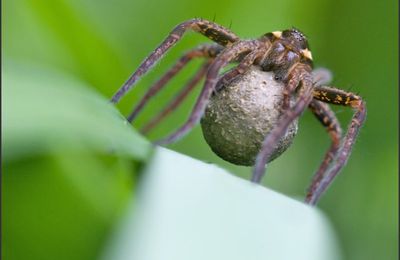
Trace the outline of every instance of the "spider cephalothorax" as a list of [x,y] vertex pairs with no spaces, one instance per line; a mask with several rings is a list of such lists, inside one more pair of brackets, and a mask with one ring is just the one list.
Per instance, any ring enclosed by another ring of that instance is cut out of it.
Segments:
[[[258,154],[254,160],[254,168],[252,181],[259,183],[264,174],[266,162],[276,155],[277,145],[287,133],[289,128],[302,113],[305,109],[309,108],[324,126],[330,135],[332,143],[312,181],[306,197],[306,203],[316,204],[320,197],[347,161],[359,130],[365,119],[366,113],[365,102],[358,95],[335,88],[323,85],[327,83],[322,72],[312,72],[312,58],[306,37],[297,29],[292,29],[264,34],[260,38],[252,40],[242,40],[231,31],[215,23],[202,19],[193,19],[184,22],[175,27],[169,35],[145,60],[113,97],[111,102],[116,103],[170,48],[176,44],[188,29],[202,34],[216,43],[211,45],[202,45],[184,54],[173,67],[151,87],[128,117],[128,121],[132,121],[142,109],[149,99],[154,95],[191,60],[198,57],[205,58],[206,62],[171,103],[142,130],[146,132],[152,128],[170,112],[174,110],[201,79],[205,77],[204,86],[187,121],[176,131],[165,139],[155,142],[159,144],[167,144],[178,140],[194,127],[201,119],[213,93],[217,95],[222,88],[229,88],[231,83],[238,80],[251,70],[257,69],[268,72],[272,72],[276,81],[283,85],[281,105],[276,108],[280,113],[277,120],[266,133],[265,137],[261,138]],[[326,103],[348,106],[356,109],[346,134],[342,139],[340,126],[334,114]],[[232,69],[221,75],[221,70],[229,64],[238,64]],[[252,157],[245,159],[252,161]]]
[[260,60],[259,64],[264,71],[273,71],[275,74],[275,79],[278,80],[287,81],[289,75],[289,71],[292,66],[297,63],[302,63],[309,66],[310,70],[312,67],[312,56],[308,46],[307,38],[297,29],[289,29],[282,31],[277,31],[263,35],[259,40],[266,43],[269,50],[266,52],[264,57]]

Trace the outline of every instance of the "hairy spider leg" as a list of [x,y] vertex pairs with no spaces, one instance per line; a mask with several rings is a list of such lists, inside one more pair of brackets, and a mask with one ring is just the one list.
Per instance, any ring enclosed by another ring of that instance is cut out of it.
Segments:
[[117,103],[132,87],[140,78],[143,75],[172,47],[179,41],[187,30],[192,30],[202,34],[217,43],[223,46],[230,46],[235,42],[239,41],[239,37],[229,30],[215,23],[202,19],[191,19],[180,24],[175,27],[161,44],[144,60],[138,68],[114,95],[111,100],[112,103]]
[[296,89],[290,86],[299,86],[297,96],[294,105],[285,111],[283,113],[277,124],[264,139],[261,149],[258,155],[257,155],[251,181],[256,183],[260,183],[262,178],[265,173],[265,167],[268,160],[275,148],[279,140],[285,133],[288,127],[295,119],[299,117],[308,106],[312,99],[313,98],[312,93],[313,88],[311,72],[307,70],[308,66],[304,66],[301,64],[297,66],[296,70],[300,70],[300,72],[293,75],[300,75],[299,78],[295,77],[292,77],[288,84],[288,89]]
[[237,67],[235,67],[226,72],[222,75],[217,83],[215,88],[215,92],[217,92],[223,89],[224,87],[229,85],[239,74],[239,70],[237,70]]
[[126,119],[131,123],[137,116],[148,102],[150,98],[157,94],[173,77],[177,74],[194,58],[204,57],[205,58],[214,58],[222,51],[223,47],[219,45],[202,45],[188,52],[181,57],[155,84],[151,86],[140,101]]
[[[293,75],[293,76],[289,81],[289,82],[283,91],[283,98],[282,111],[283,111],[287,110],[290,106],[290,100],[293,94],[297,87],[300,80],[301,73],[296,73],[296,70],[299,70],[299,66],[295,65],[288,71],[288,75]],[[323,84],[327,84],[331,81],[332,77],[331,73],[328,69],[324,68],[317,68],[312,71],[313,82],[314,86],[319,86]],[[300,64],[300,70],[301,68],[302,64],[301,66]]]
[[285,111],[289,109],[290,107],[290,101],[301,80],[302,75],[303,74],[294,72],[297,70],[301,70],[302,65],[298,66],[293,66],[294,68],[293,70],[289,71],[289,74],[293,74],[288,83],[283,90],[283,94],[282,111]]
[[[226,48],[222,51],[220,55],[216,57],[214,61],[211,65],[207,73],[206,80],[203,88],[196,102],[189,118],[178,130],[174,132],[166,138],[158,141],[157,140],[156,144],[168,144],[176,141],[182,137],[190,131],[199,121],[204,113],[208,101],[211,95],[215,88],[216,84],[218,80],[218,74],[220,70],[232,61],[236,59],[239,55],[249,51],[249,54],[244,58],[242,62],[248,61],[252,64],[257,57],[259,55],[263,52],[258,50],[261,46],[260,42],[254,41],[242,41],[235,43],[232,47]],[[257,51],[250,52],[256,48]]]
[[[140,131],[145,134],[149,131],[170,113],[174,111],[180,104],[183,99],[193,90],[196,85],[206,73],[208,68],[212,61],[210,61],[204,65],[191,80],[187,84],[181,91],[165,108],[147,124]],[[236,66],[220,77],[215,87],[215,91],[219,91],[223,87],[229,84],[235,77],[240,75],[244,73],[249,69],[253,62],[253,58],[249,57],[241,62]]]
[[[332,142],[330,147],[326,153],[324,159],[316,173],[315,173],[307,193],[306,197],[310,197],[314,193],[315,189],[325,174],[326,171],[336,156],[339,149],[342,132],[339,121],[337,119],[334,113],[327,104],[323,103],[320,101],[313,99],[309,106],[309,108],[320,122],[324,125],[328,132],[331,138]],[[319,86],[330,83],[332,79],[332,73],[328,69],[324,68],[317,68],[312,71],[313,80],[315,86]]]
[[306,197],[307,202],[307,198],[311,198],[315,191],[317,187],[325,175],[327,170],[329,166],[336,157],[338,153],[340,147],[340,143],[342,131],[339,122],[336,117],[334,113],[330,108],[328,104],[322,102],[315,99],[313,99],[309,106],[310,109],[316,117],[323,125],[327,130],[330,136],[332,141],[331,145],[329,149],[326,153],[324,159],[319,168],[315,174],[313,178]]
[[175,110],[182,102],[187,96],[196,86],[206,74],[209,67],[211,63],[211,59],[210,61],[206,62],[186,84],[182,90],[177,94],[171,102],[167,104],[167,106],[162,109],[161,112],[151,119],[145,126],[140,129],[141,133],[146,134],[152,129],[162,120],[169,114]]
[[346,163],[349,157],[359,131],[365,120],[366,116],[366,105],[360,96],[353,94],[353,93],[330,87],[324,86],[316,88],[314,92],[314,98],[321,101],[328,103],[352,107],[355,111],[345,136],[343,140],[337,156],[334,163],[324,176],[312,194],[306,197],[306,202],[312,205],[316,204],[321,196]]
[[[222,75],[218,81],[216,85],[215,90],[216,92],[220,91],[223,87],[227,86],[238,76],[243,74],[248,71],[250,67],[254,64],[254,60],[252,56],[247,56],[246,55],[247,59],[243,60],[235,67],[234,67],[227,72]],[[257,51],[252,54],[257,56],[261,54]]]
[[[147,124],[140,131],[145,134],[153,128],[163,119],[170,113],[174,111],[180,104],[183,99],[193,90],[196,85],[206,73],[207,70],[212,61],[210,61],[204,65],[191,80],[181,91],[166,107],[162,109],[160,113],[156,116]],[[241,62],[235,67],[230,70],[221,76],[216,85],[215,90],[216,92],[220,90],[234,80],[238,76],[246,72],[252,64],[253,60],[250,56],[248,59]]]

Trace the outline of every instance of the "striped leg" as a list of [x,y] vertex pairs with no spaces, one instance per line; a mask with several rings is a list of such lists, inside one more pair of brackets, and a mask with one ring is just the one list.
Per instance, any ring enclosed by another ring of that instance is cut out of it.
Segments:
[[141,130],[142,133],[145,134],[149,132],[152,129],[162,120],[169,114],[175,110],[182,102],[185,98],[194,88],[200,81],[205,75],[210,65],[211,61],[209,61],[204,64],[194,76],[185,86],[171,102],[165,107],[161,110],[161,112],[148,122]]
[[[261,48],[260,43],[255,41],[240,41],[233,45],[232,47],[224,49],[219,56],[218,55],[211,65],[207,73],[206,80],[203,88],[198,98],[190,116],[183,126],[166,138],[155,143],[160,144],[168,144],[176,141],[182,137],[190,131],[198,122],[203,114],[206,107],[208,101],[211,95],[215,88],[218,78],[219,71],[230,62],[236,59],[239,55],[247,52],[248,54],[243,60],[249,57],[248,59],[253,61],[265,50],[257,49]],[[249,54],[249,51],[256,49],[257,50]]]
[[151,86],[144,96],[136,106],[127,118],[128,122],[132,122],[148,102],[150,98],[158,93],[168,82],[188,64],[193,58],[201,57],[208,58],[214,58],[222,51],[223,47],[216,45],[202,45],[195,49],[190,51],[184,55],[175,63],[173,67],[166,72],[153,86]]
[[346,163],[359,131],[365,120],[366,116],[366,105],[360,96],[356,95],[355,94],[331,87],[322,86],[320,87],[316,87],[314,91],[314,98],[321,101],[334,104],[348,106],[354,109],[355,111],[345,136],[342,142],[336,157],[333,163],[317,186],[315,187],[313,192],[306,198],[306,202],[312,205],[316,204],[321,196]]
[[240,74],[238,69],[237,70],[237,67],[231,69],[221,76],[220,80],[217,83],[215,88],[215,92],[218,92],[228,85]]
[[294,91],[298,85],[299,87],[295,103],[292,107],[284,111],[278,123],[271,131],[266,137],[263,143],[260,151],[256,158],[255,166],[254,167],[251,181],[256,183],[260,183],[262,178],[265,173],[265,166],[267,162],[275,148],[277,143],[281,137],[286,131],[289,125],[298,117],[299,117],[308,106],[311,101],[313,97],[312,95],[313,85],[311,74],[300,66],[296,69],[301,70],[293,74],[297,75],[290,80],[288,84],[287,88]]
[[[212,61],[210,61],[203,66],[198,72],[187,84],[177,96],[155,117],[147,124],[140,130],[144,134],[148,133],[151,129],[155,127],[158,123],[170,113],[174,111],[180,104],[182,100],[186,97],[205,74],[208,68]],[[252,56],[249,56],[241,62],[235,67],[225,74],[219,79],[215,88],[215,91],[218,91],[229,84],[234,78],[246,72],[252,64],[253,60]]]
[[340,143],[342,130],[338,121],[335,115],[328,105],[320,101],[314,99],[309,106],[310,109],[319,121],[324,125],[328,132],[330,136],[332,141],[331,145],[329,149],[325,155],[324,159],[315,175],[314,176],[306,197],[306,202],[310,199],[324,176],[329,166],[336,156],[339,150]]
[[179,41],[187,30],[192,30],[202,34],[222,46],[229,46],[240,39],[233,32],[221,26],[209,21],[202,19],[192,19],[182,23],[175,27],[172,31],[162,43],[143,61],[139,67],[113,96],[111,100],[112,103],[117,103],[148,70],[172,47]]

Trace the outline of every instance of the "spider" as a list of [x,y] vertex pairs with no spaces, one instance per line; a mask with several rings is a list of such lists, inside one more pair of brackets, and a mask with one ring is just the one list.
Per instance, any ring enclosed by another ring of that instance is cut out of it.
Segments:
[[[148,70],[172,47],[180,40],[186,31],[191,30],[207,37],[215,43],[208,45],[201,45],[184,54],[169,71],[152,86],[127,118],[130,123],[138,114],[151,97],[157,93],[163,86],[194,58],[204,58],[206,61],[171,104],[166,108],[144,128],[144,133],[149,130],[180,104],[180,103],[200,80],[205,76],[205,83],[188,119],[180,128],[164,139],[155,143],[159,145],[175,142],[189,132],[200,120],[206,108],[209,99],[220,85],[224,85],[248,71],[250,67],[256,66],[259,70],[273,72],[275,80],[284,84],[283,99],[283,112],[277,123],[263,141],[259,152],[255,160],[251,181],[259,184],[265,172],[266,165],[278,141],[285,133],[289,125],[301,115],[305,109],[309,108],[326,129],[331,139],[331,145],[313,178],[304,201],[311,205],[316,205],[321,196],[345,164],[351,152],[352,147],[360,129],[366,117],[366,103],[359,95],[329,86],[319,84],[324,76],[317,73],[312,73],[313,63],[306,36],[295,28],[267,33],[256,39],[243,40],[228,29],[213,22],[204,19],[196,18],[184,22],[176,26],[162,43],[148,56],[112,98],[111,103],[117,103]],[[326,103],[345,106],[353,108],[354,113],[345,135],[342,139],[342,130],[334,113]],[[233,63],[238,65],[220,77],[221,69]]]

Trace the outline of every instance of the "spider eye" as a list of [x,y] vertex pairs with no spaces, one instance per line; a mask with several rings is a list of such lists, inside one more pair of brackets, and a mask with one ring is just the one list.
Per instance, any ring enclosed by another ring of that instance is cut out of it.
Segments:
[[290,40],[297,44],[301,49],[305,49],[309,47],[308,46],[307,40],[305,35],[297,29],[293,28],[293,29],[286,30],[282,32],[282,37]]

